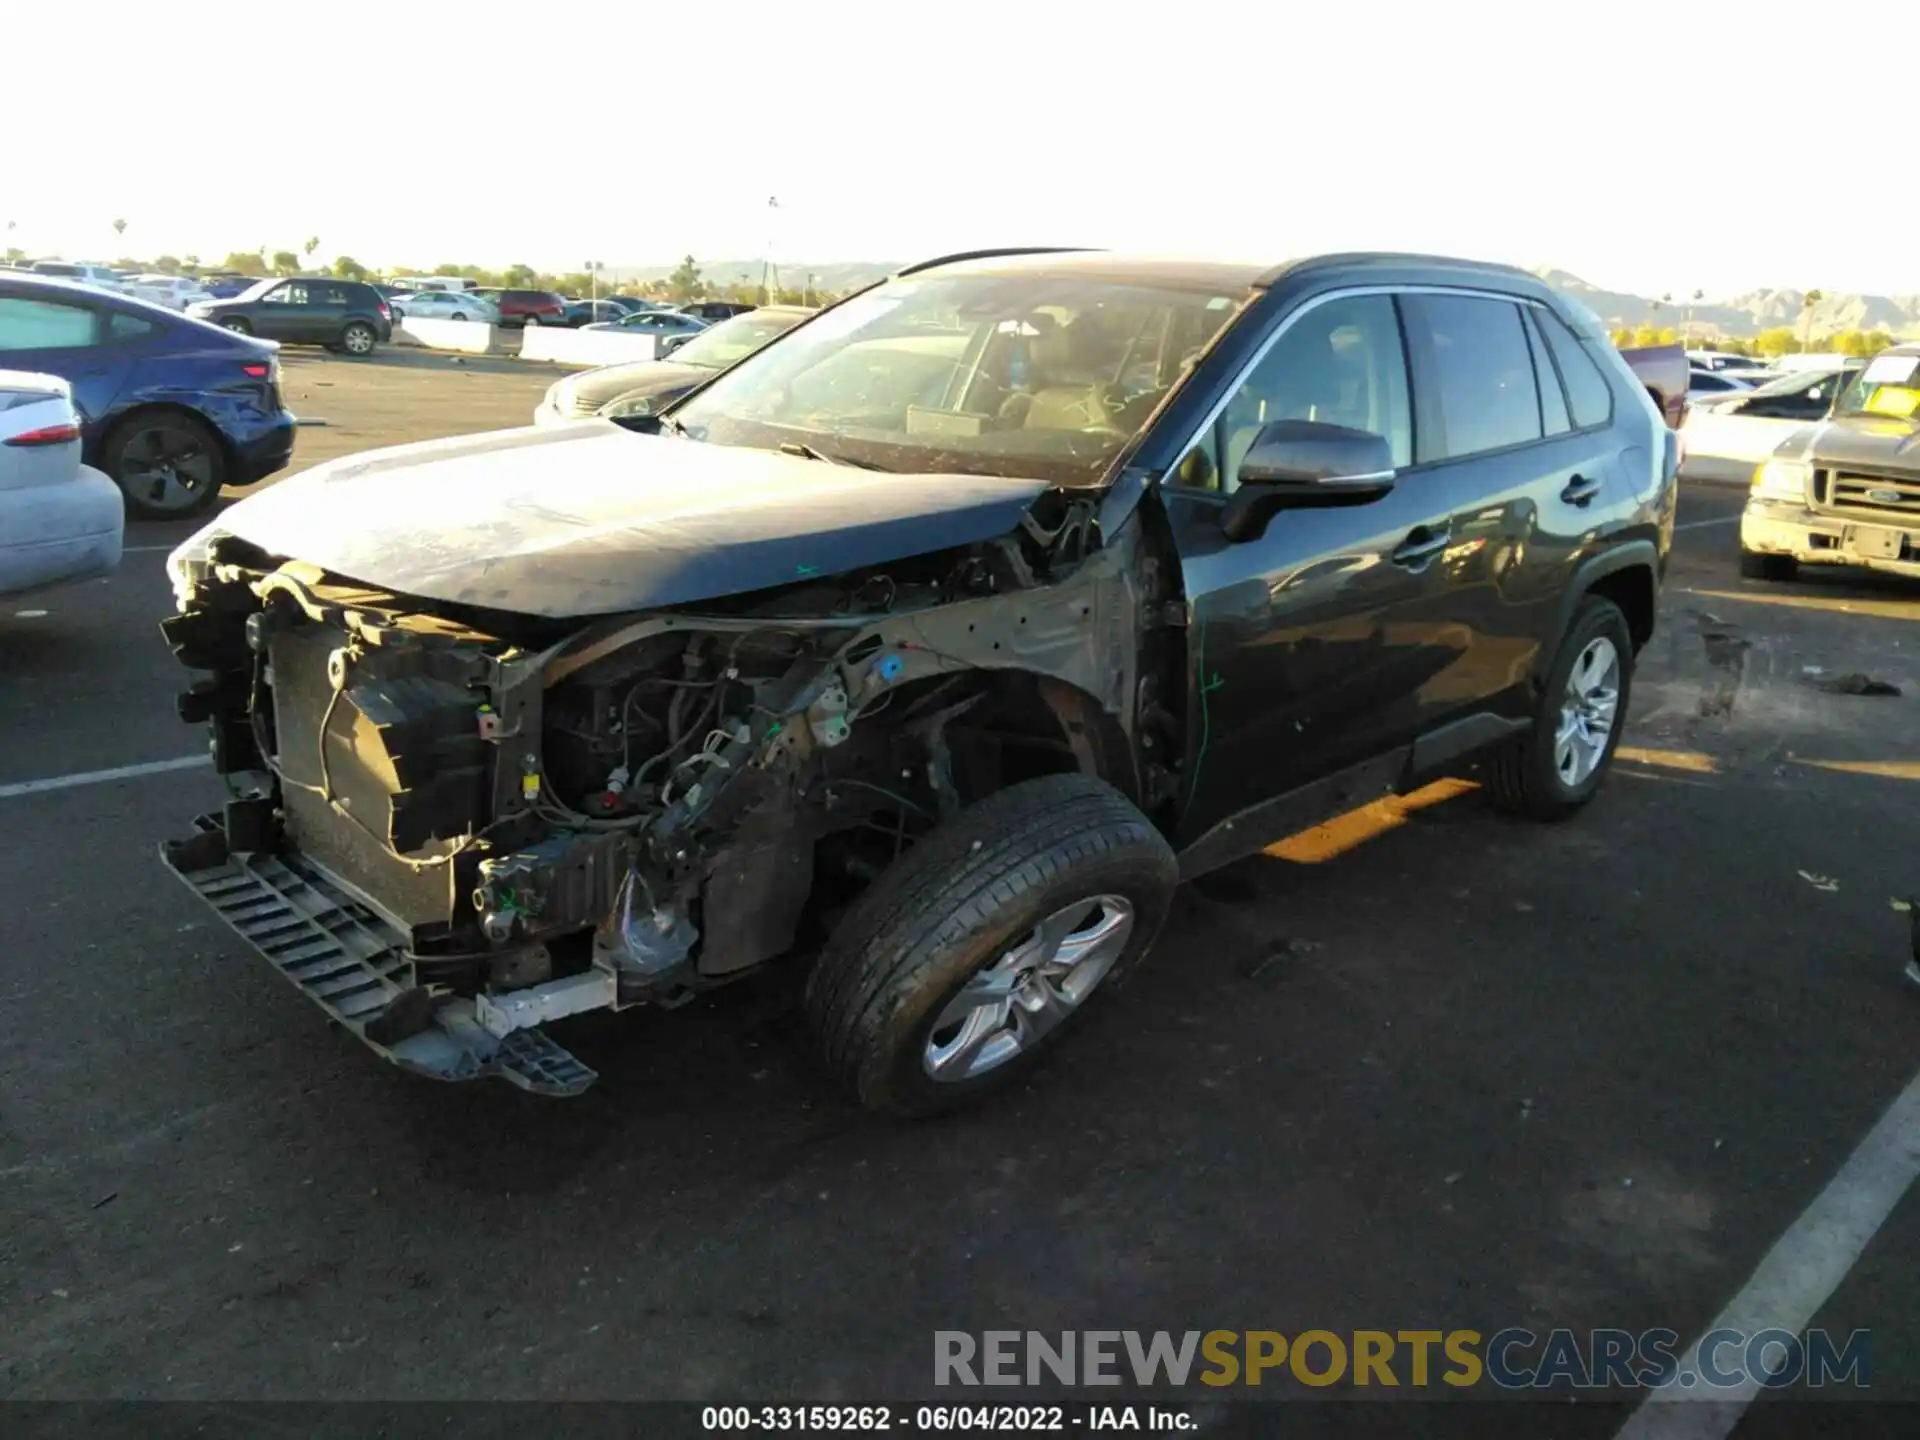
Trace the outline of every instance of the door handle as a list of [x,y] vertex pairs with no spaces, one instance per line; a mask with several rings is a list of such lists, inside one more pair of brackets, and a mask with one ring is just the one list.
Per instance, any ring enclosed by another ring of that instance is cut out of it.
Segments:
[[1395,565],[1411,570],[1423,569],[1446,548],[1449,542],[1449,531],[1445,528],[1437,530],[1422,526],[1416,528],[1392,553],[1390,558]]
[[1588,479],[1576,473],[1562,491],[1559,497],[1565,502],[1575,506],[1584,508],[1600,493],[1603,487],[1601,481]]

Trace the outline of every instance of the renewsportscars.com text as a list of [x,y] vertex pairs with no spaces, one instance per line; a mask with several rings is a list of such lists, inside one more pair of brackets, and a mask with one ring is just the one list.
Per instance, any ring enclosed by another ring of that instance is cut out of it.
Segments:
[[1485,1336],[1475,1329],[1439,1329],[1167,1332],[1130,1330],[934,1332],[934,1379],[937,1386],[1165,1386],[1258,1387],[1264,1384],[1408,1388],[1492,1386],[1507,1390],[1556,1388],[1721,1390],[1756,1381],[1763,1387],[1871,1385],[1870,1335],[1859,1329],[1839,1338],[1824,1330],[1716,1330],[1701,1338],[1696,1362],[1673,1329],[1535,1332],[1514,1326]]

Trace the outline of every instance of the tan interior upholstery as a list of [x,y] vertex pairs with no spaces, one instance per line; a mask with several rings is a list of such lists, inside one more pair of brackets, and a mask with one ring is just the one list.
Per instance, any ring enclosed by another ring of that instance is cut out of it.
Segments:
[[1080,319],[1043,333],[1032,345],[1032,361],[1038,382],[1022,423],[1027,429],[1081,429],[1112,424],[1105,402],[1105,387],[1099,379],[1100,338],[1092,321]]

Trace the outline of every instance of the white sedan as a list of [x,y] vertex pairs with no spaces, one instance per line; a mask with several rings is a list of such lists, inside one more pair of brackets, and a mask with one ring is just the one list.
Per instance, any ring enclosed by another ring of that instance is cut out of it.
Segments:
[[125,293],[183,313],[190,304],[209,301],[215,298],[200,282],[189,277],[159,273],[137,275],[123,283]]
[[114,570],[121,559],[125,501],[111,478],[81,463],[82,436],[68,381],[48,374],[0,370],[0,595],[11,595],[67,581],[94,577]]
[[1788,435],[1826,417],[1835,397],[1857,371],[1858,366],[1792,373],[1755,388],[1708,396],[1690,396],[1690,406],[1681,430],[1685,457],[1683,472],[1688,478],[1747,483],[1756,467],[1770,457]]
[[391,303],[404,319],[430,319],[464,321],[489,324],[499,324],[498,308],[490,301],[470,293],[443,291],[426,291],[405,294],[395,298]]

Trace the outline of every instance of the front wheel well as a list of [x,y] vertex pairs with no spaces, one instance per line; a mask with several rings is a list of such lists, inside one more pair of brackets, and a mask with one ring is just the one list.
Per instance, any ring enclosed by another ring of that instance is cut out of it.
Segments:
[[1014,670],[983,670],[941,683],[923,681],[907,686],[890,707],[897,711],[891,722],[882,715],[874,718],[927,735],[916,720],[945,710],[950,716],[937,727],[958,800],[968,805],[1011,785],[1052,774],[1082,773],[1101,779],[1137,803],[1139,788],[1130,745],[1120,721],[1080,688],[1049,676]]

